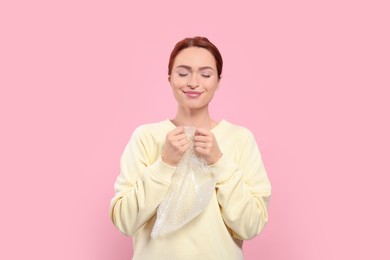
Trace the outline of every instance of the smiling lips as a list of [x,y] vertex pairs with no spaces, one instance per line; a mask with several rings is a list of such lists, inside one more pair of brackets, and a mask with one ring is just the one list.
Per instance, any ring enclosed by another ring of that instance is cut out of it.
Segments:
[[192,98],[196,98],[200,96],[203,92],[193,91],[183,91],[183,92],[187,97]]

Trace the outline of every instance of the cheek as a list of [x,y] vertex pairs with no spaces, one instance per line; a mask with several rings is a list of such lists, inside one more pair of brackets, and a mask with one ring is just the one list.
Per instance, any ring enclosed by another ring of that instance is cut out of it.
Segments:
[[185,85],[185,81],[183,79],[177,78],[171,78],[170,84],[173,89],[180,89],[184,87]]
[[211,82],[207,82],[207,84],[205,84],[205,89],[207,89],[209,91],[215,91],[218,87],[218,81],[215,81]]

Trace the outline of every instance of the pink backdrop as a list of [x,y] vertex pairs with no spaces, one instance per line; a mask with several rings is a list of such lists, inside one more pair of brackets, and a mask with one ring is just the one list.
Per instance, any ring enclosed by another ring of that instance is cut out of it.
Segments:
[[0,40],[1,190],[1,259],[111,260],[130,259],[132,253],[131,239],[120,234],[110,222],[108,212],[109,202],[114,193],[113,184],[119,170],[119,157],[134,128],[140,124],[162,120],[174,115],[176,106],[167,81],[167,64],[169,53],[177,41],[187,36],[204,35],[220,47],[225,62],[223,82],[210,108],[216,119],[224,119],[249,127],[256,135],[273,188],[269,223],[261,235],[245,244],[246,259],[292,260],[369,259],[390,259],[388,247],[389,225],[389,208],[390,112],[390,18],[388,0],[346,1],[229,1],[100,1],[84,0],[38,1],[0,1]]

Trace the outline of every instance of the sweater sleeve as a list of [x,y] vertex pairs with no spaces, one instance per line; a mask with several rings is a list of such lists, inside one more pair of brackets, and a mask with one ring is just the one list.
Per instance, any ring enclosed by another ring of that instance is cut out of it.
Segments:
[[120,173],[115,183],[115,196],[111,201],[110,208],[111,220],[116,227],[125,235],[134,235],[140,227],[142,227],[156,212],[157,208],[169,187],[171,177],[175,171],[175,167],[171,167],[163,162],[160,157],[153,162],[150,157],[151,149],[157,149],[153,144],[153,142],[149,142],[140,129],[136,129],[133,134],[121,157],[120,164]]
[[218,176],[216,185],[218,201],[221,207],[221,213],[225,223],[231,230],[234,237],[243,240],[251,239],[262,231],[268,219],[268,215],[267,211],[271,192],[271,186],[266,173],[254,136],[250,132],[240,151],[241,155],[237,161],[224,154],[218,162],[211,166],[213,172]]

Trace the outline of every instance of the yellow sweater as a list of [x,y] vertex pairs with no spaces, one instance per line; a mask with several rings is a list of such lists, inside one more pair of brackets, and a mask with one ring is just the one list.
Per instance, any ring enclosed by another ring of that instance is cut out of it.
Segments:
[[155,240],[151,239],[151,233],[156,217],[157,208],[169,187],[171,178],[175,171],[175,167],[171,167],[163,162],[160,157],[167,133],[175,128],[174,124],[168,119],[159,123],[143,125],[137,128],[134,132],[121,157],[120,172],[115,184],[116,196],[112,199],[110,210],[112,223],[125,235],[133,236],[134,250],[133,260],[194,260],[216,260],[243,259],[242,248],[242,240],[250,239],[260,233],[268,219],[267,209],[271,193],[271,187],[253,134],[246,128],[232,124],[224,120],[211,130],[215,136],[223,155],[218,162],[210,166],[211,170],[218,175],[215,192],[208,206],[202,213],[178,230],[162,236]]

